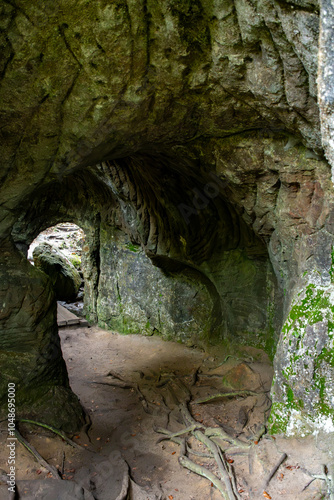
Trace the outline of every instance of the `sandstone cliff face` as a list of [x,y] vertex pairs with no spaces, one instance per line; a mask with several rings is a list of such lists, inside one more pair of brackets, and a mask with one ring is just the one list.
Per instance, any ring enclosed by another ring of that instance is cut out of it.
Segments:
[[[50,287],[36,269],[32,270],[12,241],[23,250],[41,230],[60,221],[75,221],[86,231],[88,245],[85,252],[86,308],[91,318],[111,327],[137,323],[146,329],[144,290],[138,291],[138,277],[160,283],[168,327],[160,333],[194,343],[204,339],[219,342],[225,337],[264,346],[275,358],[274,405],[271,418],[273,431],[306,432],[318,425],[331,431],[334,413],[332,388],[323,381],[333,376],[332,314],[332,286],[333,197],[330,168],[323,156],[317,100],[317,72],[319,11],[316,2],[189,0],[94,2],[43,2],[19,0],[1,5],[1,42],[4,55],[1,65],[2,137],[3,143],[0,198],[1,280],[1,340],[4,366],[1,394],[14,374],[11,363],[16,355],[25,359],[25,369],[16,369],[15,380],[29,402],[48,408],[51,387],[58,388],[74,414],[54,417],[63,427],[79,426],[80,410],[68,388],[57,335]],[[167,304],[168,298],[184,294],[189,322],[196,321],[195,337],[170,316],[175,307]],[[331,111],[331,101],[321,110],[322,128],[330,139],[330,124],[323,109]],[[53,346],[52,364],[46,355],[37,365],[35,353]],[[23,330],[20,317],[23,309],[29,318]],[[131,274],[137,292],[132,296],[129,287]],[[32,385],[30,374],[41,384],[37,392]],[[127,244],[138,246],[139,254],[131,254]],[[35,298],[28,290],[41,289]],[[143,299],[133,303],[136,293]],[[126,267],[119,264],[126,257]]]
[[[318,77],[318,90],[321,124],[322,144],[327,158],[333,169],[334,161],[334,143],[333,139],[334,119],[333,105],[334,97],[333,83],[334,67],[333,51],[334,43],[334,10],[332,2],[326,0],[322,0],[322,6],[320,20]],[[332,180],[334,178],[332,169]]]

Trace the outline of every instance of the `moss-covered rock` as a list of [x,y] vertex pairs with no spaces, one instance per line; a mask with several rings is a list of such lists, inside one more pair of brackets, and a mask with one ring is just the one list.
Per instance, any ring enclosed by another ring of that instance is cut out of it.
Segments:
[[81,284],[81,278],[79,273],[72,263],[57,249],[48,243],[44,242],[36,247],[33,252],[33,257],[35,266],[49,276],[56,296],[57,300],[66,301],[75,300]]
[[46,275],[30,264],[15,247],[11,240],[2,243],[2,252],[0,258],[0,332],[0,362],[1,366],[0,379],[0,418],[7,418],[7,396],[9,383],[15,383],[16,392],[16,409],[17,417],[30,416],[69,431],[76,431],[85,421],[84,414],[77,397],[71,391],[68,380],[65,363],[62,357],[56,317],[56,301],[50,281]]
[[[295,2],[259,1],[216,2],[183,0],[98,2],[21,0],[2,4],[0,43],[4,57],[0,67],[3,141],[0,176],[1,305],[4,373],[9,380],[21,355],[28,368],[20,366],[21,380],[25,377],[31,402],[43,396],[39,387],[64,386],[67,396],[59,391],[58,409],[69,395],[52,310],[54,299],[48,281],[15,254],[15,266],[6,243],[12,236],[19,248],[24,249],[41,230],[63,220],[78,222],[87,232],[88,250],[84,251],[86,287],[85,299],[91,318],[124,328],[153,330],[146,309],[152,308],[155,327],[159,326],[158,312],[166,314],[166,336],[173,330],[182,338],[181,322],[186,320],[186,339],[190,334],[190,319],[196,319],[196,338],[218,330],[218,336],[248,338],[247,342],[265,345],[273,354],[283,316],[296,335],[283,331],[275,359],[274,411],[280,408],[306,414],[305,418],[327,417],[328,398],[323,378],[330,377],[331,342],[330,331],[331,312],[320,314],[310,300],[303,275],[307,273],[308,283],[328,288],[332,240],[334,235],[333,194],[327,162],[323,161],[317,102],[318,5],[308,0]],[[119,279],[109,275],[108,264],[113,255],[103,231],[109,234],[116,229],[126,234],[128,246],[121,245],[119,255],[127,270]],[[302,364],[304,342],[314,355],[315,379]],[[164,289],[145,303],[143,294],[153,277]],[[323,111],[331,116],[331,94],[325,100]],[[320,353],[310,339],[317,338],[325,342]],[[312,405],[306,393],[310,385],[316,397]],[[192,270],[191,284],[183,269]],[[161,271],[153,272],[147,257]],[[55,357],[51,358],[52,345],[57,344]],[[318,282],[311,276],[319,272],[322,279]],[[187,306],[176,301],[180,293]],[[167,305],[160,307],[159,293]]]
[[189,345],[198,344],[202,345],[210,339],[215,337],[215,318],[213,313],[215,298],[210,296],[210,292],[203,282],[199,282],[202,274],[194,272],[187,276],[187,271],[175,274],[165,272],[157,267],[153,266],[150,260],[144,253],[141,247],[128,241],[128,237],[118,230],[103,228],[101,232],[100,243],[101,272],[99,282],[97,305],[97,314],[99,325],[103,327],[125,333],[141,333],[145,335],[157,334],[167,339],[180,341]]
[[314,432],[334,432],[334,289],[332,285],[325,287],[310,283],[302,291],[297,294],[283,328],[282,334],[275,360],[276,368],[272,392],[273,404],[270,419],[271,432],[302,436]]

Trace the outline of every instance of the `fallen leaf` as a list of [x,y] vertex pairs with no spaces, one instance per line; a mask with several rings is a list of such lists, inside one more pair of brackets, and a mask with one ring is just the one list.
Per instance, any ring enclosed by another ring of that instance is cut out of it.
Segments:
[[38,474],[38,475],[42,473],[42,471],[40,470],[36,470],[36,474]]
[[168,496],[169,500],[173,500],[173,496],[171,495]]
[[211,487],[213,487],[214,486],[212,482],[211,483]]
[[258,441],[254,441],[254,444],[257,445],[258,445]]
[[270,500],[272,497],[265,491],[264,490],[263,495],[264,497]]
[[282,473],[280,473],[278,477],[279,480],[282,481],[284,477],[284,474]]
[[136,433],[131,434],[132,437],[135,437],[136,435]]
[[176,454],[175,450],[173,453],[172,451],[172,455],[175,455]]
[[240,493],[242,493],[246,490],[241,489],[237,491]]
[[233,459],[227,459],[227,462],[231,464],[235,462],[234,461]]
[[285,468],[289,470],[299,469],[300,467],[301,466],[297,466],[287,465]]
[[101,440],[101,437],[97,437],[96,440]]

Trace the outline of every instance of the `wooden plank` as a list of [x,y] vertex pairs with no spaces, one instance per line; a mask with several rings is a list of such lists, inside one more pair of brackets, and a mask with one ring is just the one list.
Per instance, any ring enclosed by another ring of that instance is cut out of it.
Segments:
[[58,327],[72,326],[77,324],[82,326],[86,326],[89,324],[85,321],[87,320],[82,320],[74,314],[66,309],[61,304],[57,303],[57,321]]

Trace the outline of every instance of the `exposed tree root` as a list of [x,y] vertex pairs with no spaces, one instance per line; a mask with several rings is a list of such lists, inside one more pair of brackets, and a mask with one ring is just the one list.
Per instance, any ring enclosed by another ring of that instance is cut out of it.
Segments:
[[114,372],[109,371],[107,375],[108,377],[112,377],[116,380],[100,381],[92,381],[92,383],[102,385],[112,386],[120,388],[128,389],[132,389],[136,391],[143,406],[145,412],[149,414],[153,414],[153,410],[150,407],[150,405],[143,394],[138,385],[138,384],[126,381],[121,376]]
[[223,361],[216,366],[216,368],[220,367],[228,361],[228,359],[235,359],[244,363],[250,363],[254,362],[254,358],[252,356],[248,356],[246,360],[246,358],[241,358],[237,356],[231,355],[227,355]]
[[[199,425],[193,424],[192,425],[180,431],[173,433],[169,433],[162,437],[157,440],[157,444],[162,441],[165,440],[171,439],[171,438],[180,436],[184,434],[186,434],[193,431],[197,428],[199,428]],[[157,432],[161,432],[160,428],[158,428],[154,430]]]
[[106,375],[107,377],[110,376],[124,382],[124,380],[122,376],[115,372],[111,370],[110,369],[107,375]]
[[[227,498],[232,500],[239,499],[238,493],[234,486],[230,476],[228,466],[223,454],[220,450],[215,442],[208,437],[207,432],[206,428],[204,433],[199,430],[195,430],[191,433],[201,442],[205,445],[212,454],[218,467],[220,474],[225,485],[225,489],[227,494]],[[180,410],[186,424],[196,425],[196,422],[193,418],[188,409],[186,404],[181,404]]]
[[193,401],[194,404],[200,404],[205,403],[211,401],[215,399],[228,397],[247,396],[258,396],[264,392],[259,393],[254,391],[243,390],[243,391],[230,392],[224,393],[219,393],[201,398],[199,398]]
[[15,435],[20,443],[29,451],[40,464],[42,466],[48,470],[56,480],[61,480],[61,478],[59,474],[59,471],[54,467],[50,465],[46,461],[28,441],[24,439],[17,429],[15,429]]
[[[180,445],[182,450],[179,461],[182,466],[210,480],[213,484],[222,494],[224,499],[229,500],[238,500],[240,497],[238,493],[235,477],[231,466],[227,462],[222,451],[216,443],[206,434],[207,430],[204,425],[200,425],[192,416],[189,411],[186,403],[181,403],[179,409],[185,423],[186,427],[180,431],[175,432],[171,432],[166,429],[156,428],[154,430],[165,435],[163,439],[168,439]],[[209,452],[204,458],[213,458],[219,471],[220,478],[203,466],[196,464],[185,455],[192,452],[196,455],[203,456],[203,454],[191,450],[187,443],[186,438],[182,439],[179,436],[190,433],[200,442],[205,445]],[[245,444],[240,441],[243,446]],[[246,444],[248,448],[251,446]],[[236,444],[234,439],[233,444]]]
[[267,477],[265,479],[262,488],[262,490],[266,490],[271,480],[281,465],[286,459],[287,458],[287,454],[285,453],[284,452],[278,461],[271,470]]
[[45,428],[60,436],[61,438],[73,447],[77,449],[83,449],[82,447],[67,437],[63,432],[58,429],[57,429],[50,425],[35,421],[28,419],[19,419],[18,422],[27,423]]
[[216,488],[220,491],[224,499],[229,500],[234,500],[234,497],[229,497],[225,490],[225,486],[223,482],[214,474],[204,467],[194,463],[194,462],[184,455],[179,456],[179,463],[184,467],[197,474],[206,478],[213,483]]
[[256,433],[252,435],[249,439],[255,442],[257,441],[257,443],[266,432],[266,426],[263,424]]
[[242,441],[237,438],[235,438],[226,433],[221,427],[217,428],[211,428],[207,428],[205,431],[205,435],[211,438],[212,437],[214,436],[219,438],[224,441],[226,441],[232,445],[238,448],[250,449],[250,444]]
[[121,381],[117,379],[115,380],[113,380],[106,382],[93,381],[92,383],[94,384],[111,386],[127,389],[134,388],[134,385],[126,382]]
[[[250,461],[250,469],[252,469],[251,456],[255,446],[266,431],[266,426],[262,425],[255,433],[247,437],[247,442],[238,438],[238,433],[234,428],[225,426],[215,419],[219,427],[207,427],[194,419],[188,407],[189,404],[202,404],[221,398],[230,398],[267,395],[267,391],[261,389],[261,392],[246,390],[223,392],[193,400],[191,389],[197,382],[199,367],[190,375],[179,376],[175,373],[159,373],[154,384],[155,390],[152,395],[152,383],[148,388],[143,374],[138,382],[129,382],[116,373],[110,371],[106,380],[102,382],[94,382],[137,391],[145,412],[150,414],[157,411],[167,415],[167,428],[172,415],[178,423],[184,422],[184,427],[180,430],[174,432],[162,427],[154,427],[155,432],[162,434],[157,443],[168,440],[180,446],[179,462],[182,466],[195,473],[208,479],[220,492],[223,498],[227,500],[240,500],[240,496],[233,467],[225,457],[225,451],[229,454],[248,454]],[[129,475],[123,478],[122,489],[117,500],[127,500],[130,494],[131,479]],[[263,489],[267,488],[270,481],[286,458],[284,454],[265,480]],[[213,472],[203,465],[189,458],[190,455],[211,461],[210,468],[214,464],[217,472]],[[194,442],[203,445],[207,450],[200,451],[193,447]],[[163,402],[156,404],[158,394]],[[188,440],[191,436],[196,440],[190,444]],[[327,477],[327,482],[331,481]],[[241,427],[245,427],[246,423]]]
[[315,480],[318,479],[323,480],[326,482],[329,500],[334,500],[334,479],[327,466],[323,464],[323,469],[324,473],[321,475],[311,474],[307,471],[304,471],[307,473],[313,477],[313,478],[305,487],[303,491]]
[[151,409],[149,404],[145,397],[141,391],[138,385],[136,385],[135,388],[139,396],[139,399],[142,404],[144,411],[148,414],[152,414],[153,412],[153,410]]

